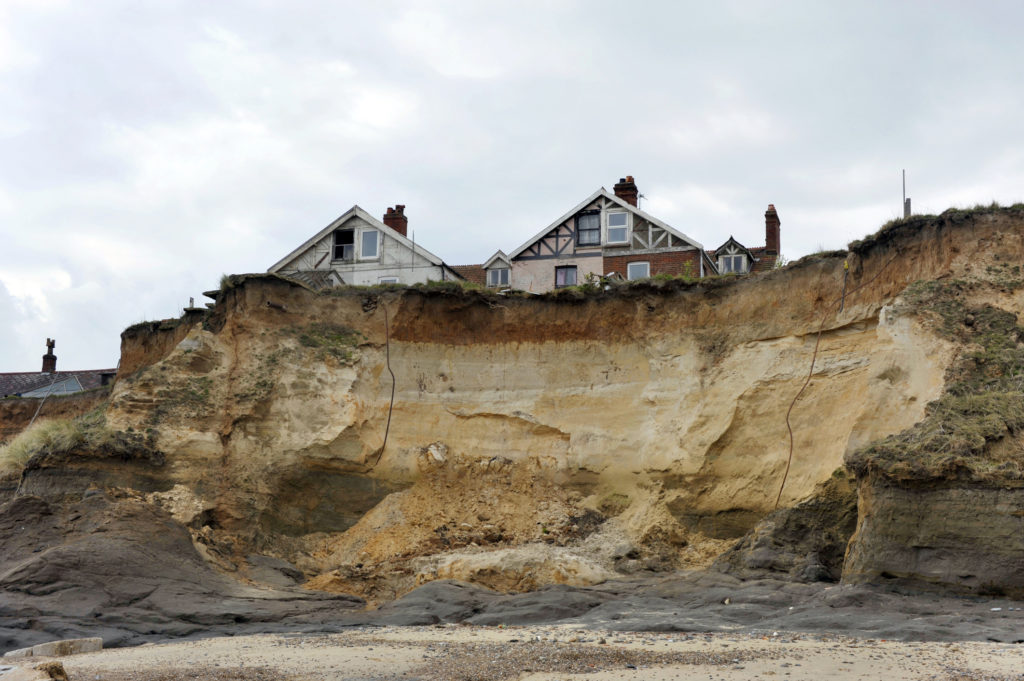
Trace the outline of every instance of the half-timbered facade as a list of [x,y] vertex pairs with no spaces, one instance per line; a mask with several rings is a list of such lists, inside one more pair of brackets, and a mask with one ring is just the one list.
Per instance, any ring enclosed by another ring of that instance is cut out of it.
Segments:
[[267,270],[297,279],[315,288],[321,288],[341,285],[410,284],[459,279],[463,279],[440,259],[407,237],[407,221],[402,204],[388,209],[383,221],[378,220],[356,205],[310,238]]
[[700,277],[717,272],[716,266],[699,243],[637,207],[638,192],[632,177],[626,177],[616,184],[614,194],[602,188],[509,254],[512,288],[538,292],[583,283],[587,278],[617,274],[626,279],[641,279],[663,273]]

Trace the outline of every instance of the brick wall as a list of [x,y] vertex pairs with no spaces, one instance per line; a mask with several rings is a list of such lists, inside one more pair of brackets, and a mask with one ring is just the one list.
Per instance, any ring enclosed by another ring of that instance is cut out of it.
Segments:
[[693,277],[700,277],[699,251],[694,250],[686,251],[670,251],[664,252],[615,256],[607,256],[603,258],[605,275],[615,271],[623,276],[627,277],[627,264],[634,262],[650,262],[650,276],[664,273],[672,275],[686,274]]

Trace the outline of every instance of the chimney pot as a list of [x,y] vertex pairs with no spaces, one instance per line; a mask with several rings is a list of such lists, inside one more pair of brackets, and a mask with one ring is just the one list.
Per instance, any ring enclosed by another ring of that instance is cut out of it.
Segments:
[[765,214],[766,241],[765,244],[766,253],[778,255],[780,252],[780,227],[781,223],[774,204],[769,204]]
[[56,370],[56,356],[53,352],[55,345],[55,339],[47,338],[46,344],[47,346],[47,353],[42,358],[42,373],[54,373]]
[[639,191],[634,181],[633,176],[629,175],[621,179],[614,187],[614,192],[615,196],[634,206],[638,206]]
[[382,221],[385,225],[399,233],[403,236],[407,236],[408,230],[408,219],[404,214],[405,204],[396,204],[394,208],[388,207]]

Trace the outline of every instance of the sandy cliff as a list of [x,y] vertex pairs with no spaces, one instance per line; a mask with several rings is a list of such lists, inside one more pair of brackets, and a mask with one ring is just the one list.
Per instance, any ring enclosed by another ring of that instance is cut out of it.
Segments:
[[[954,277],[992,278],[981,264],[1022,251],[1016,217],[997,213],[955,223],[952,218],[899,228],[852,251],[844,310],[832,305],[842,294],[845,254],[822,256],[765,276],[684,286],[672,281],[610,292],[572,292],[546,298],[506,298],[448,289],[379,291],[349,290],[324,296],[275,278],[248,278],[225,291],[208,320],[125,339],[125,356],[141,355],[140,344],[169,350],[117,384],[107,418],[114,426],[152,434],[167,459],[167,481],[188,490],[201,523],[222,554],[236,542],[287,558],[327,586],[355,589],[369,580],[386,595],[437,575],[471,577],[496,586],[525,587],[539,582],[600,580],[609,571],[703,564],[773,509],[789,453],[785,413],[807,376],[820,325],[824,324],[811,382],[792,412],[794,457],[781,500],[785,507],[807,497],[858,448],[919,423],[929,402],[939,397],[958,345],[930,328],[926,319],[893,305],[912,282]],[[508,556],[488,561],[484,549],[527,545],[536,555],[530,567],[510,571]],[[391,393],[387,354],[397,382],[387,447],[381,452]],[[160,342],[153,334],[173,334],[175,344]]]
[[[706,565],[750,531],[717,568],[752,575],[787,574],[796,579],[892,580],[977,590],[1016,589],[1022,548],[999,537],[1021,536],[1020,454],[1011,428],[990,427],[970,457],[1001,447],[1012,466],[974,478],[900,468],[894,442],[930,417],[929,410],[963,371],[963,357],[978,341],[947,330],[931,306],[906,301],[914,282],[971,282],[970,310],[982,304],[1016,318],[1024,300],[1019,273],[1011,264],[1024,258],[1024,213],[1010,209],[949,214],[896,225],[842,253],[818,255],[765,275],[690,283],[658,281],[606,291],[570,290],[542,297],[504,297],[447,286],[412,289],[346,289],[322,295],[275,276],[235,277],[209,315],[128,330],[123,337],[121,372],[106,413],[107,424],[159,452],[105,483],[131,488],[188,528],[199,553],[223,571],[260,582],[257,554],[294,563],[313,587],[386,600],[430,580],[453,577],[512,592],[552,583],[592,584],[622,573]],[[52,464],[36,459],[22,489],[48,498],[79,493],[93,481],[73,471],[104,468],[83,451]],[[793,456],[778,512],[773,513],[790,453],[786,413],[808,375],[814,357],[812,378],[792,410]],[[989,568],[966,573],[956,564],[973,546],[995,552]],[[938,528],[923,522],[952,513],[957,518]]]

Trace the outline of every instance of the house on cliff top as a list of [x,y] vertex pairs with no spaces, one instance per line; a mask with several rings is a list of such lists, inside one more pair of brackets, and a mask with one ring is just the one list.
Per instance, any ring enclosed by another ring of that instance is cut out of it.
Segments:
[[24,372],[0,373],[0,398],[14,397],[33,398],[71,394],[100,387],[111,383],[118,369],[83,370],[77,371],[56,371],[57,356],[54,354],[55,340],[47,338],[47,352],[42,358],[42,368],[40,372]]
[[413,284],[434,281],[462,280],[493,288],[509,288],[538,293],[582,283],[592,276],[634,280],[665,274],[698,278],[721,274],[744,274],[772,269],[779,258],[780,222],[773,204],[766,213],[766,245],[747,247],[732,237],[716,249],[706,251],[700,243],[638,207],[640,193],[632,176],[626,176],[614,185],[612,193],[602,187],[508,254],[499,249],[483,264],[450,266],[410,238],[404,204],[388,208],[382,220],[377,220],[356,204],[267,270],[301,281],[317,290],[342,285]]
[[685,275],[700,277],[718,273],[717,265],[700,243],[638,207],[639,191],[632,176],[627,176],[614,185],[613,193],[600,188],[510,253],[505,260],[492,258],[484,270],[509,268],[511,288],[537,292],[583,283],[589,275],[601,277],[617,274],[628,280],[647,278],[658,274]]
[[382,220],[377,220],[356,204],[347,211],[311,237],[271,267],[268,272],[284,275],[303,282],[317,290],[340,285],[410,284],[459,279],[463,278],[436,256],[408,237],[408,221],[403,204],[388,208]]
[[774,204],[769,204],[765,217],[765,227],[766,233],[765,246],[746,247],[731,236],[724,244],[709,252],[710,257],[715,260],[720,274],[742,274],[769,271],[777,265],[780,255],[780,220]]

